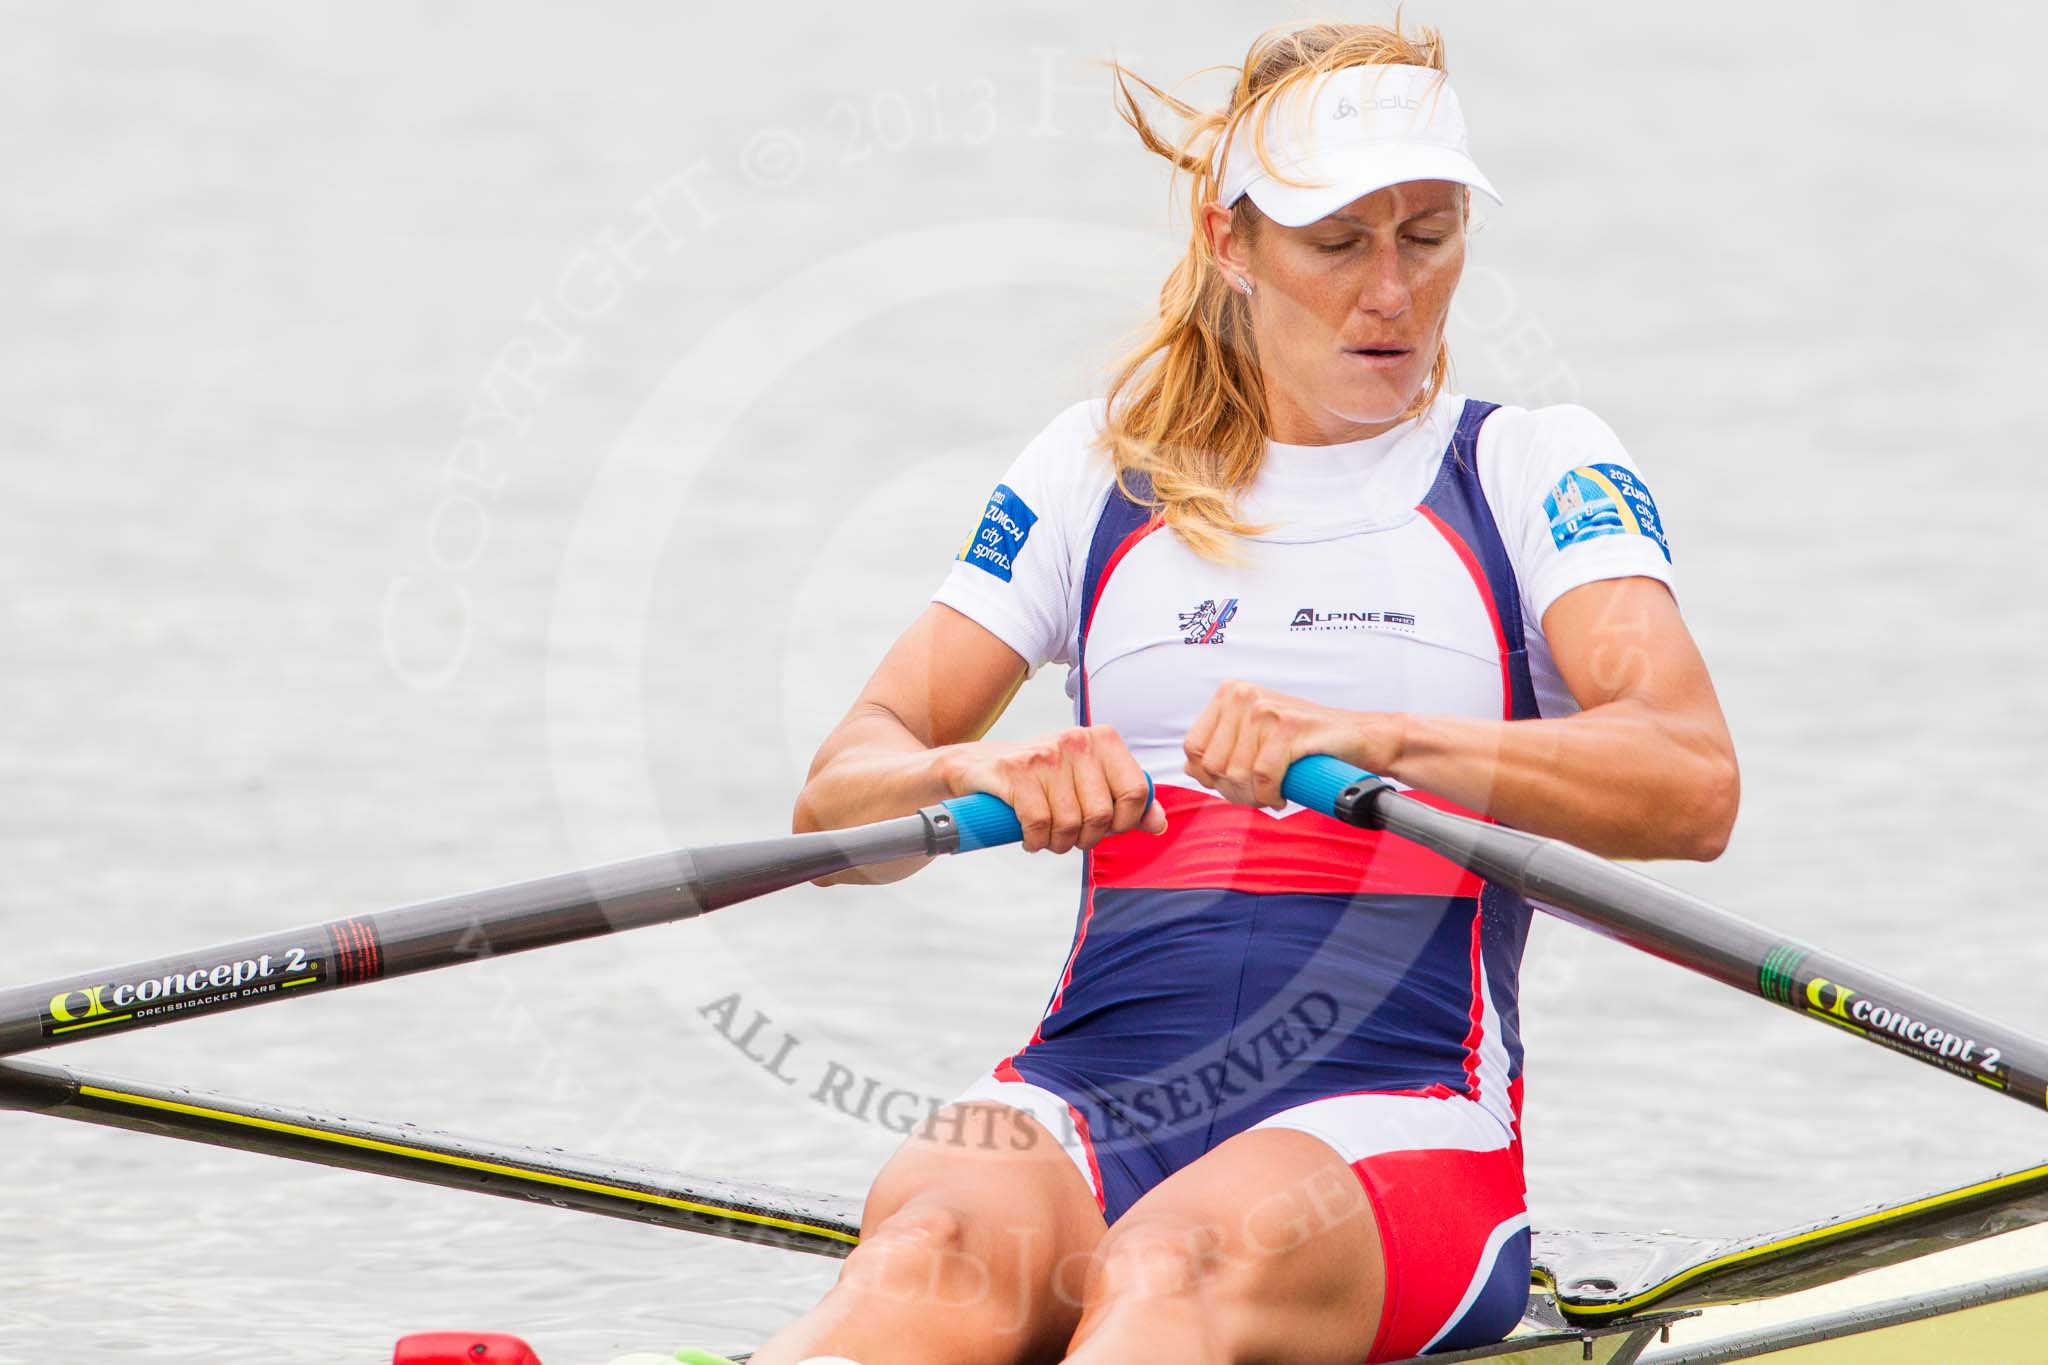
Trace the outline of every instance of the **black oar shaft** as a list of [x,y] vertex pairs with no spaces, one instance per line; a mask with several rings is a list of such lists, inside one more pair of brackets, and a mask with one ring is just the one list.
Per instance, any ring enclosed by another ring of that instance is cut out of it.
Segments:
[[190,1090],[95,1076],[36,1063],[0,1062],[0,1109],[18,1109],[100,1125],[567,1208],[815,1254],[844,1257],[857,1239],[857,1210],[851,1201],[747,1183],[683,1176],[622,1162],[442,1134],[411,1127],[323,1116],[295,1108],[247,1102]]
[[1333,760],[1309,759],[1295,765],[1303,780],[1290,773],[1289,797],[1351,823],[1387,831],[1430,849],[1574,923],[2036,1107],[2048,1106],[2048,1044],[1833,954],[1787,938],[1671,887],[1568,845],[1442,810],[1397,792],[1382,781]]
[[11,1055],[73,1041],[695,916],[717,908],[856,867],[952,851],[961,845],[958,803],[862,827],[668,853],[280,933],[0,991],[0,1055]]

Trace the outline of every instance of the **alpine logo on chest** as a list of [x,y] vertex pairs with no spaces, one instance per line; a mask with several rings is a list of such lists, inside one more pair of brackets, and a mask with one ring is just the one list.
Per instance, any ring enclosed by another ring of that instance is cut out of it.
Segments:
[[1302,606],[1294,614],[1288,626],[1291,632],[1314,631],[1387,630],[1412,634],[1417,624],[1416,615],[1407,612],[1380,610],[1321,610]]
[[1237,613],[1240,599],[1230,598],[1225,600],[1205,599],[1193,611],[1178,613],[1179,626],[1186,644],[1219,644],[1225,641],[1225,630]]

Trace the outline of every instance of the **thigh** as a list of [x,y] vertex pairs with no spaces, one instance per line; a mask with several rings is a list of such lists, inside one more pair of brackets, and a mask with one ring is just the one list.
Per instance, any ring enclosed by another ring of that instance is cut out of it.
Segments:
[[[1324,1142],[1299,1131],[1256,1129],[1234,1136],[1149,1191],[1110,1231],[1099,1258],[1103,1272],[1092,1286],[1091,1316],[1114,1317],[1115,1306],[1099,1296],[1133,1292],[1129,1283],[1116,1284],[1119,1262],[1151,1260],[1167,1276],[1191,1266],[1200,1280],[1199,1300],[1211,1341],[1233,1360],[1310,1365],[1351,1365],[1365,1357],[1378,1325],[1383,1285],[1380,1233],[1371,1202],[1351,1167]],[[1162,1242],[1175,1254],[1160,1256]]]
[[1530,1268],[1530,1244],[1519,1136],[1495,1114],[1463,1096],[1365,1093],[1312,1101],[1268,1118],[1252,1131],[1284,1131],[1312,1137],[1348,1167],[1372,1208],[1379,1239],[1379,1320],[1372,1339],[1371,1359],[1400,1359],[1430,1350],[1476,1346],[1499,1340],[1514,1328],[1526,1311]]

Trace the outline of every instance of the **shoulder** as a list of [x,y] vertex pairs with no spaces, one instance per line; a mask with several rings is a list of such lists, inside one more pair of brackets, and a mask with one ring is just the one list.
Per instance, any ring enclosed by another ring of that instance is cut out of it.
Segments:
[[1652,577],[1671,585],[1670,547],[1662,514],[1639,467],[1608,423],[1581,405],[1562,404],[1535,409],[1503,407],[1490,414],[1481,430],[1478,451],[1479,479],[1522,582],[1529,619],[1539,621],[1558,596],[1581,584],[1607,578]]
[[1035,514],[1050,513],[1070,522],[1098,506],[1114,481],[1113,466],[1101,443],[1105,414],[1104,400],[1097,398],[1074,403],[1054,416],[1014,461],[1005,479],[1005,487],[1026,502]]
[[1490,414],[1481,430],[1478,451],[1480,481],[1497,514],[1556,518],[1585,503],[1608,501],[1637,508],[1643,515],[1643,532],[1664,545],[1663,530],[1640,466],[1608,423],[1586,408],[1572,403],[1532,409],[1504,406]]
[[1583,462],[1596,462],[1612,458],[1629,459],[1618,436],[1604,419],[1578,404],[1559,404],[1536,408],[1502,405],[1489,415],[1481,429],[1482,466],[1492,462],[1505,479],[1539,465],[1554,476],[1560,456],[1569,462],[1584,456]]
[[986,498],[979,521],[962,544],[935,599],[981,625],[1017,653],[1030,669],[1054,659],[1071,662],[1075,601],[1093,520],[1098,516],[1114,480],[1109,460],[1098,449],[1104,403],[1098,400],[1073,404],[1055,416],[1017,455]]
[[1107,400],[1098,396],[1075,401],[1053,417],[1042,434],[1059,439],[1092,443],[1104,430],[1107,419]]
[[1099,397],[1073,403],[1053,417],[1025,449],[1025,458],[1052,475],[1071,480],[1085,479],[1097,475],[1105,479],[1111,474],[1111,464],[1101,448],[1107,413],[1105,401]]

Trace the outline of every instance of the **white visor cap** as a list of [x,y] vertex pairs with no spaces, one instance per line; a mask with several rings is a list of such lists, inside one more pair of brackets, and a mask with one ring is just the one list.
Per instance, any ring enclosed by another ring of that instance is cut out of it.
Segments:
[[1252,120],[1241,120],[1232,137],[1220,176],[1220,203],[1228,209],[1247,194],[1264,214],[1287,228],[1307,225],[1376,190],[1411,180],[1445,180],[1468,185],[1500,203],[1500,197],[1471,158],[1462,111],[1443,73],[1423,66],[1373,64],[1346,67],[1314,78],[1277,100],[1267,99],[1259,116],[1271,172],[1261,160]]

